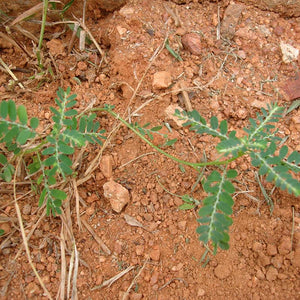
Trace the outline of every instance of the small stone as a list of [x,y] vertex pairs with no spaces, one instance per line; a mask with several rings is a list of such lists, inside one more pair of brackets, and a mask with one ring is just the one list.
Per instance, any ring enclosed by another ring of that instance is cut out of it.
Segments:
[[103,186],[104,192],[104,197],[108,199],[109,199],[112,208],[115,212],[120,213],[124,207],[124,206],[128,204],[130,196],[128,190],[118,183],[114,181],[108,181],[110,182],[106,182]]
[[159,261],[160,257],[160,249],[158,245],[157,245],[153,246],[153,247],[150,252],[150,258],[155,261]]
[[122,6],[126,4],[127,0],[97,0],[97,6],[98,4],[100,8],[106,11],[110,11],[109,12],[119,9]]
[[171,270],[175,272],[176,272],[182,269],[184,265],[183,263],[179,263],[178,265],[174,266],[173,266]]
[[123,17],[127,18],[129,17],[135,12],[134,8],[125,6],[123,7],[119,10],[119,14]]
[[300,73],[298,73],[296,77],[296,79],[290,79],[285,82],[284,85],[281,90],[283,93],[286,99],[290,101],[300,98]]
[[271,262],[270,257],[262,253],[259,253],[258,261],[261,266],[265,266],[270,265]]
[[30,215],[31,213],[31,205],[29,204],[25,204],[22,210],[22,213],[25,215]]
[[140,256],[144,254],[144,246],[142,245],[137,245],[136,248],[136,253],[139,257]]
[[260,280],[264,280],[265,278],[265,277],[264,273],[260,270],[258,270],[256,274],[256,277]]
[[277,276],[278,276],[278,272],[277,269],[272,266],[270,266],[266,274],[266,278],[268,281],[272,281],[276,280]]
[[91,206],[87,208],[86,211],[86,215],[91,216],[95,213],[95,209],[94,206]]
[[150,284],[153,285],[157,283],[158,281],[159,274],[158,271],[154,271],[150,279]]
[[107,179],[111,179],[112,177],[112,163],[113,159],[111,155],[104,155],[101,160],[100,163],[100,169],[102,173]]
[[34,297],[33,296],[38,294],[39,293],[39,289],[38,285],[34,282],[30,282],[25,288],[26,295],[30,298]]
[[255,101],[254,99],[251,103],[251,106],[257,108],[267,108],[267,106],[266,102],[255,99]]
[[171,73],[166,71],[158,71],[160,72],[156,72],[153,77],[153,81],[152,85],[154,89],[163,89],[167,88],[171,85],[172,81]]
[[187,222],[185,221],[179,221],[178,224],[178,228],[183,231],[185,231]]
[[239,119],[243,119],[242,120],[247,118],[248,116],[248,112],[247,110],[243,108],[239,108],[237,111],[237,115]]
[[198,297],[201,297],[205,295],[205,290],[201,288],[199,288],[197,294]]
[[186,49],[190,52],[195,55],[201,55],[202,51],[201,50],[201,41],[200,36],[196,33],[188,33],[184,35],[183,34],[181,41],[185,49]]
[[244,5],[234,3],[230,3],[227,7],[224,13],[224,16],[221,25],[221,33],[224,38],[231,39],[234,37],[235,33],[235,29],[239,21],[239,19],[244,8]]
[[143,297],[143,295],[138,293],[133,293],[131,294],[130,295],[130,300],[141,300]]
[[274,267],[278,269],[280,269],[282,266],[283,261],[283,257],[281,255],[277,255],[273,257],[272,256],[271,262]]
[[47,48],[48,48],[51,55],[55,57],[55,56],[62,55],[65,53],[65,48],[61,40],[59,39],[52,39],[46,43]]
[[290,237],[283,237],[281,240],[281,241],[278,247],[278,252],[283,255],[289,254],[292,249],[291,246],[292,246]]
[[273,256],[277,254],[277,248],[276,246],[272,244],[268,244],[267,249],[267,253],[269,256]]
[[122,242],[118,240],[115,242],[114,249],[114,253],[119,254],[121,254],[122,250]]
[[238,58],[239,57],[244,60],[245,58],[246,60],[246,53],[242,50],[241,50],[237,51]]
[[223,279],[222,280],[228,277],[231,273],[231,271],[228,265],[219,264],[214,270],[214,272],[215,276],[219,279]]
[[256,241],[255,241],[252,246],[252,250],[255,252],[259,252],[262,251],[263,247],[264,246],[260,243]]
[[87,69],[87,64],[85,62],[81,61],[79,61],[77,65],[78,69],[81,71],[86,71]]
[[280,46],[282,54],[282,59],[284,63],[289,63],[298,59],[299,53],[299,49],[296,48],[289,44],[287,44],[282,41],[280,42]]

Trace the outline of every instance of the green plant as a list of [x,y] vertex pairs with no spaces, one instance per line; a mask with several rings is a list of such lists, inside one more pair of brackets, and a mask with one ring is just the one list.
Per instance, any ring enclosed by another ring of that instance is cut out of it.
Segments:
[[[202,206],[198,212],[199,217],[198,221],[200,225],[198,226],[197,231],[199,238],[207,248],[206,255],[209,251],[215,254],[218,248],[225,249],[229,249],[229,228],[232,223],[231,215],[234,202],[231,195],[236,191],[232,181],[238,174],[237,170],[229,168],[231,162],[246,154],[250,156],[253,167],[259,168],[259,175],[265,175],[267,182],[272,182],[279,188],[297,196],[300,196],[300,182],[291,174],[297,174],[300,170],[300,152],[294,151],[288,155],[288,147],[281,144],[286,141],[277,135],[278,131],[275,125],[283,117],[284,109],[276,104],[272,104],[268,106],[268,110],[261,108],[261,114],[257,113],[257,119],[249,119],[250,125],[244,129],[245,133],[244,137],[238,138],[235,131],[228,132],[228,124],[226,120],[219,122],[217,118],[213,116],[208,123],[197,111],[185,112],[176,111],[175,115],[184,122],[183,126],[189,126],[190,130],[198,134],[207,134],[219,138],[220,142],[215,146],[221,157],[214,161],[194,163],[178,159],[152,143],[153,137],[142,127],[137,124],[130,124],[113,111],[113,107],[107,105],[104,109],[134,132],[143,140],[160,153],[182,165],[191,166],[200,173],[202,167],[209,166],[219,167],[213,170],[201,181],[203,188],[207,195],[202,202]],[[184,195],[184,208],[193,208],[199,203],[190,196]],[[159,130],[159,127],[153,127],[152,132]]]
[[7,101],[2,101],[0,105],[0,145],[4,144],[0,149],[0,177],[5,181],[10,182],[15,171],[13,164],[17,157],[24,157],[26,160],[31,159],[31,163],[26,163],[26,167],[28,172],[31,176],[35,176],[37,185],[41,186],[39,202],[39,207],[46,203],[47,216],[52,213],[54,216],[61,213],[61,208],[62,202],[67,196],[64,191],[56,188],[58,181],[65,181],[67,177],[73,174],[72,163],[71,157],[74,153],[76,147],[83,147],[87,143],[98,144],[102,145],[101,140],[106,138],[103,136],[104,130],[99,130],[100,126],[99,122],[95,122],[96,114],[84,115],[79,113],[74,107],[77,102],[75,99],[77,95],[70,95],[70,87],[65,91],[59,87],[57,94],[55,101],[58,108],[51,107],[53,124],[50,133],[45,136],[38,133],[37,129],[39,122],[38,118],[31,118],[28,126],[28,116],[25,106],[21,105],[16,107],[15,102],[11,100]]

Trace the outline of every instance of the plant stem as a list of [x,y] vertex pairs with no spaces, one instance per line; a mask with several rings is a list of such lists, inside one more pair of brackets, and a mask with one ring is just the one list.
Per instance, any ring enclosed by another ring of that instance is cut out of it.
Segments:
[[37,53],[38,64],[40,68],[43,68],[43,66],[41,62],[41,57],[40,53],[41,51],[44,34],[45,27],[47,14],[48,6],[48,0],[43,0],[44,5],[43,6],[43,10],[42,21],[40,34],[39,39],[39,41]]
[[181,164],[189,166],[197,170],[201,167],[212,165],[216,166],[219,165],[226,165],[231,162],[245,154],[243,153],[242,153],[236,156],[226,160],[220,161],[221,160],[216,160],[208,162],[203,162],[193,163],[188,161],[182,160],[166,152],[157,146],[155,145],[144,136],[129,123],[113,111],[111,109],[103,108],[94,108],[96,109],[92,109],[92,111],[106,111],[110,114],[116,119],[118,120],[131,130],[137,135],[145,142],[153,148],[160,153],[173,160]]

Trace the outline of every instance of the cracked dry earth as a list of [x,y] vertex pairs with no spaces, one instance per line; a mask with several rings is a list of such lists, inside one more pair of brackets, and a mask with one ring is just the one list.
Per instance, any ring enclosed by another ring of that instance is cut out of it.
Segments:
[[[38,116],[43,130],[52,122],[49,107],[53,105],[58,86],[69,87],[78,95],[78,110],[83,110],[92,103],[94,107],[101,107],[107,103],[115,106],[115,111],[122,115],[141,109],[131,117],[133,122],[159,124],[169,122],[172,130],[171,136],[178,139],[177,143],[166,150],[180,158],[194,162],[202,160],[204,151],[208,160],[216,158],[216,140],[208,136],[196,135],[172,121],[165,110],[173,104],[185,109],[196,109],[208,120],[213,114],[228,121],[230,130],[236,129],[240,136],[249,118],[272,101],[288,107],[300,96],[295,84],[299,75],[300,56],[285,59],[280,42],[290,45],[296,52],[300,50],[300,18],[287,16],[238,2],[130,0],[122,8],[105,13],[95,1],[87,1],[85,24],[105,52],[107,61],[101,61],[101,57],[92,43],[84,52],[79,50],[77,40],[71,53],[66,52],[73,32],[60,25],[45,27],[45,58],[53,68],[55,79],[49,76],[46,80],[27,80],[34,72],[34,60],[30,59],[17,47],[1,39],[0,56],[27,88],[11,87],[9,74],[0,72],[1,99],[11,99],[26,106],[30,116]],[[233,224],[230,229],[230,249],[211,257],[206,266],[202,267],[201,258],[205,250],[195,231],[197,224],[197,210],[182,211],[177,208],[182,204],[181,198],[168,194],[162,187],[177,195],[190,194],[199,201],[205,196],[200,184],[196,185],[197,173],[187,167],[183,173],[176,163],[157,153],[122,125],[111,137],[102,154],[100,146],[88,146],[82,155],[76,177],[82,225],[79,229],[76,217],[74,188],[68,182],[68,200],[64,207],[65,214],[69,215],[79,258],[77,282],[72,297],[80,299],[256,299],[300,299],[300,214],[299,199],[277,189],[273,190],[273,184],[262,181],[274,204],[272,214],[255,178],[255,170],[246,156],[231,164],[238,170],[237,189],[234,195]],[[62,240],[62,218],[41,217],[43,210],[38,209],[38,195],[31,191],[29,183],[19,173],[17,191],[26,235],[37,225],[28,242],[33,263],[52,297],[62,298],[62,259],[64,255],[68,273],[74,247],[71,240]],[[13,200],[12,185],[0,182],[1,228],[5,230],[5,235],[1,237],[0,268],[1,299],[47,299],[29,264],[23,246]],[[300,121],[299,109],[295,109],[278,124],[279,132],[291,149],[300,151],[299,139]],[[105,185],[110,178],[120,185],[127,197],[123,207],[113,207],[105,195]],[[23,7],[18,1],[6,4],[0,3],[0,10],[15,18]],[[108,134],[118,124],[105,113],[98,113],[97,118]],[[69,16],[82,17],[82,3],[75,0]],[[182,61],[178,61],[162,46],[167,37],[171,48],[181,55]],[[35,36],[39,36],[39,28],[35,23],[23,22],[23,26]],[[80,182],[89,166],[98,157],[97,167],[85,181]],[[18,41],[32,51],[32,41],[22,35],[15,35]],[[121,272],[121,277],[112,282],[106,282]],[[162,142],[159,137],[154,137],[156,145]],[[55,21],[55,16],[49,15],[49,22]],[[19,69],[27,69],[29,73],[21,73]],[[39,2],[29,1],[29,6]]]

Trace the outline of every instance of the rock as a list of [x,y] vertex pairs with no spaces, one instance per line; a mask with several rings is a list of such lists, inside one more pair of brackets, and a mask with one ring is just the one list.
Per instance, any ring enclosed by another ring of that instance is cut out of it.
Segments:
[[154,271],[150,279],[150,285],[153,285],[157,283],[158,281],[159,274],[158,271]]
[[97,0],[97,3],[100,8],[106,11],[108,11],[110,12],[118,9],[124,5],[126,4],[127,0]]
[[61,40],[59,39],[52,39],[46,43],[46,45],[49,50],[49,51],[54,57],[60,55],[64,55],[65,53],[65,48]]
[[198,297],[203,297],[205,294],[205,290],[201,288],[199,288],[197,294]]
[[273,256],[277,254],[277,248],[276,246],[272,244],[268,244],[267,249],[267,253],[269,256]]
[[187,49],[190,52],[195,55],[201,55],[202,51],[201,50],[201,41],[200,36],[196,33],[188,33],[184,35],[183,35],[181,40],[182,44],[186,50]]
[[258,261],[261,266],[265,266],[270,265],[271,261],[269,256],[268,256],[263,253],[259,253]]
[[290,237],[286,237],[288,236],[282,238],[279,246],[278,247],[278,251],[281,255],[285,255],[289,253],[293,249],[291,248],[292,246]]
[[160,257],[160,247],[158,245],[154,245],[149,254],[151,259],[155,261],[159,261]]
[[232,3],[233,4],[229,4],[225,11],[223,19],[221,25],[221,35],[225,38],[230,39],[234,38],[236,25],[238,24],[241,14],[244,8],[244,5],[240,4]]
[[181,231],[185,231],[186,227],[187,221],[182,220],[184,221],[179,221],[178,223],[178,227]]
[[137,245],[136,248],[136,253],[139,257],[140,256],[144,254],[144,249],[145,251],[144,246],[145,245]]
[[282,59],[284,63],[289,63],[295,61],[297,61],[299,54],[299,49],[296,48],[289,44],[287,44],[281,41],[280,43],[280,47],[282,54]]
[[271,265],[266,273],[266,278],[268,281],[272,281],[276,280],[277,276],[278,276],[278,272],[277,269],[272,266]]
[[174,105],[169,105],[165,110],[166,121],[174,128],[177,129],[182,128],[182,125],[186,122],[184,121],[179,119],[178,117],[174,116],[176,110],[179,110],[181,113],[183,110],[180,106],[176,105],[172,104]]
[[133,293],[131,294],[130,295],[130,300],[141,300],[143,297],[143,295],[139,293]]
[[154,74],[153,81],[152,85],[154,89],[163,89],[167,88],[171,85],[172,81],[172,78],[170,73],[166,71],[159,71]]
[[252,246],[252,250],[255,252],[259,252],[263,250],[263,245],[260,243],[256,241],[255,241]]
[[287,100],[291,101],[296,99],[299,98],[300,98],[300,73],[297,73],[296,78],[294,79],[290,79],[285,82],[284,85],[281,90],[283,93],[286,99]]
[[112,181],[107,182],[103,185],[104,193],[104,197],[108,199],[109,199],[112,208],[115,212],[120,213],[124,207],[129,201],[129,194],[128,190],[118,183],[115,183],[117,182],[110,180]]
[[300,15],[300,1],[296,1],[276,0],[241,0],[239,1],[243,2],[248,5],[251,4],[263,10],[268,10],[281,14],[282,16],[291,17],[299,17]]
[[25,204],[22,210],[22,213],[25,215],[30,215],[31,213],[31,205],[27,203],[28,204]]
[[107,179],[111,179],[112,177],[112,163],[113,159],[111,155],[104,155],[101,160],[100,163],[100,169],[102,173]]
[[220,264],[214,269],[214,273],[215,275],[218,279],[222,279],[222,280],[228,277],[231,273],[230,267],[227,265]]

